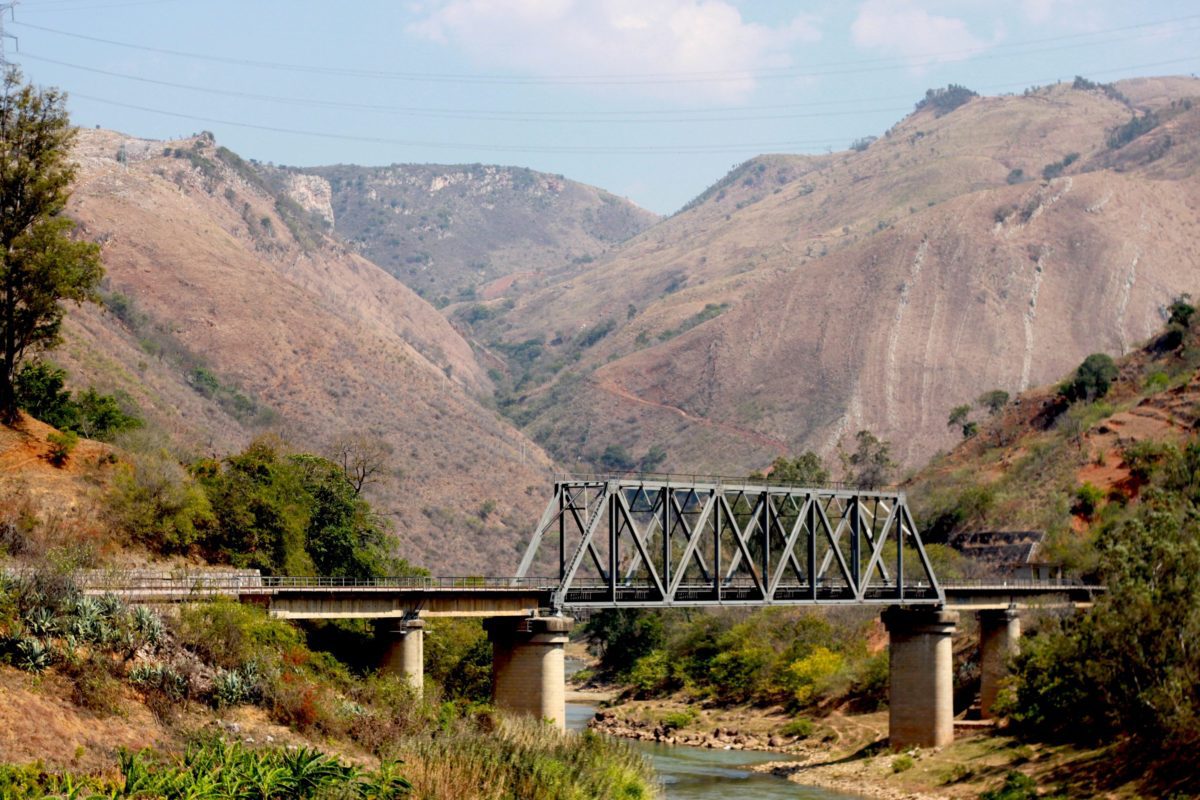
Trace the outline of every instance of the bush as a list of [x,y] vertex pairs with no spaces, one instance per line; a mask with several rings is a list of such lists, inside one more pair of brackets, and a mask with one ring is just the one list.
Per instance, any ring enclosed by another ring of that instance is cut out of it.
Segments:
[[53,432],[47,435],[47,441],[50,445],[49,454],[49,459],[55,466],[61,466],[65,464],[71,453],[77,445],[79,440],[78,435],[71,430]]
[[799,717],[785,724],[780,730],[781,736],[803,739],[807,738],[813,734],[814,726],[811,720],[803,717]]
[[932,108],[938,118],[950,112],[968,102],[979,94],[964,86],[950,83],[947,87],[927,90],[924,98],[916,103],[915,109],[919,111],[925,108]]
[[699,717],[698,713],[691,707],[683,710],[669,713],[664,716],[661,723],[663,728],[668,732],[686,727],[696,722]]
[[1009,771],[1006,775],[1004,784],[997,789],[986,791],[980,794],[980,800],[1034,800],[1038,797],[1037,784],[1032,778],[1017,771]]
[[1105,492],[1088,481],[1076,489],[1074,502],[1071,512],[1087,519],[1092,519],[1100,504],[1104,500]]
[[113,675],[113,665],[104,654],[93,653],[90,657],[68,664],[67,673],[73,683],[73,700],[79,706],[98,713],[108,715],[119,714],[122,709],[122,700],[121,683]]
[[893,758],[891,765],[891,770],[895,775],[911,769],[915,766],[915,761],[909,754],[903,754]]
[[641,696],[648,696],[657,694],[667,689],[671,682],[671,672],[668,654],[663,650],[656,650],[638,660],[628,674],[628,682]]
[[1071,401],[1086,400],[1090,401],[1104,397],[1108,392],[1112,383],[1118,375],[1118,370],[1112,358],[1106,354],[1096,353],[1088,356],[1080,365],[1070,379],[1059,387],[1059,393]]

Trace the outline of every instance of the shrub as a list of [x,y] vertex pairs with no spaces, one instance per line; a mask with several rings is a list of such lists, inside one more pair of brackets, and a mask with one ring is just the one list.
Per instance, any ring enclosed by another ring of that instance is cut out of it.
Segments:
[[797,704],[804,704],[810,702],[830,685],[834,678],[841,670],[845,661],[844,657],[823,646],[818,646],[808,655],[791,663],[787,668],[785,674],[785,684]]
[[94,653],[89,657],[68,664],[67,672],[73,683],[73,700],[80,707],[103,714],[110,715],[119,713],[122,709],[121,683],[112,674],[112,664],[105,655]]
[[1088,481],[1076,489],[1072,513],[1076,514],[1090,520],[1094,515],[1105,496],[1105,492]]
[[694,723],[700,716],[694,709],[689,707],[683,710],[669,713],[662,718],[662,727],[667,731],[671,731],[686,727]]
[[915,109],[919,111],[928,107],[933,109],[936,116],[941,116],[950,112],[968,102],[979,94],[964,86],[950,83],[947,87],[927,90],[924,98],[916,103]]
[[1105,396],[1118,375],[1118,370],[1112,358],[1106,354],[1095,353],[1088,356],[1080,365],[1070,379],[1059,387],[1059,393],[1071,401],[1085,399],[1091,401]]
[[1118,149],[1158,126],[1160,120],[1153,111],[1149,111],[1140,116],[1134,115],[1128,122],[1115,128],[1111,131],[1107,142],[1110,149]]
[[980,794],[980,800],[1034,800],[1038,797],[1037,784],[1032,778],[1016,770],[1007,772],[1003,785],[997,789],[986,791]]
[[55,466],[61,466],[65,464],[71,453],[78,444],[79,438],[77,434],[69,430],[58,432],[53,432],[47,435],[47,441],[50,445],[49,454],[49,459]]
[[915,762],[911,755],[903,754],[893,758],[891,765],[891,770],[895,775],[911,769],[915,766]]
[[663,650],[657,650],[639,659],[630,671],[628,680],[638,693],[645,696],[659,693],[668,687],[671,679],[671,672],[668,654]]
[[1008,184],[1013,185],[1023,182],[1025,178],[1023,169],[1019,168],[1013,168],[1008,174],[1006,180]]
[[786,737],[801,739],[807,738],[813,734],[814,726],[809,718],[799,717],[787,723],[780,730],[780,734]]

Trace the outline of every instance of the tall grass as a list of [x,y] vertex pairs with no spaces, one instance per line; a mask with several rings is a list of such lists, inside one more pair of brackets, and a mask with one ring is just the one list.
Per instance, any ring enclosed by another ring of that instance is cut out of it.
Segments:
[[401,751],[414,800],[591,800],[598,797],[616,800],[645,800],[658,796],[655,778],[648,764],[625,744],[589,731],[578,734],[560,732],[537,720],[505,720],[490,733],[486,728],[458,726],[452,735],[414,739]]

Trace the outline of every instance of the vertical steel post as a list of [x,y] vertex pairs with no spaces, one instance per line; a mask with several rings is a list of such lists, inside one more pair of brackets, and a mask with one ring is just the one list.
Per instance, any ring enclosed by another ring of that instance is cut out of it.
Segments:
[[770,585],[770,527],[771,519],[770,492],[769,488],[763,491],[763,517],[761,525],[762,545],[762,572],[764,589]]
[[853,589],[857,595],[861,577],[861,538],[859,505],[860,499],[857,495],[851,498],[852,503],[850,509],[851,539],[851,577],[853,584]]
[[898,598],[902,601],[904,598],[904,558],[903,554],[904,536],[904,517],[902,513],[903,507],[903,502],[898,500],[895,517],[897,549],[897,584]]
[[618,545],[618,524],[616,492],[613,492],[609,498],[607,511],[609,527],[609,571],[610,593],[612,602],[616,603],[617,595]]
[[806,525],[808,532],[808,569],[811,598],[814,602],[817,598],[817,585],[816,572],[817,568],[816,549],[816,502],[818,502],[814,496],[813,501],[808,504],[808,517]]
[[[714,564],[713,581],[715,593],[715,598],[719,603],[721,596],[721,585],[720,587],[722,569],[721,560],[721,512],[722,504],[719,497],[714,494],[714,501],[715,505],[713,518],[714,522]],[[717,488],[717,492],[723,491]]]
[[669,482],[660,489],[660,498],[663,508],[662,530],[663,546],[663,560],[662,581],[664,587],[671,587],[671,547],[670,543],[671,523],[671,498]]
[[559,578],[560,582],[565,578],[566,568],[566,536],[565,532],[566,528],[565,515],[567,505],[570,502],[566,496],[568,491],[566,483],[559,483],[556,488],[556,494],[558,495],[559,515],[558,523],[560,564]]

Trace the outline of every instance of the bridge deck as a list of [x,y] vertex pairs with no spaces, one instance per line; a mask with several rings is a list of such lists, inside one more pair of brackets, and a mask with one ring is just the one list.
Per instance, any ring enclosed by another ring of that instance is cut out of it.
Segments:
[[[307,577],[238,576],[126,579],[111,577],[86,581],[83,587],[88,594],[112,593],[130,602],[166,603],[228,597],[269,606],[273,614],[285,618],[398,618],[418,613],[424,616],[523,616],[551,606],[560,587],[552,578],[398,578],[364,579]],[[645,586],[612,586],[604,582],[576,582],[564,596],[565,608],[763,607],[770,605],[942,605],[935,587],[879,584],[867,587],[861,598],[845,585],[808,585],[780,586],[768,600],[754,584],[739,580],[716,587],[710,583],[680,585],[669,602]],[[1105,589],[1100,586],[1060,581],[1011,581],[997,580],[941,584],[945,607],[975,609],[1036,605],[1085,605]]]

